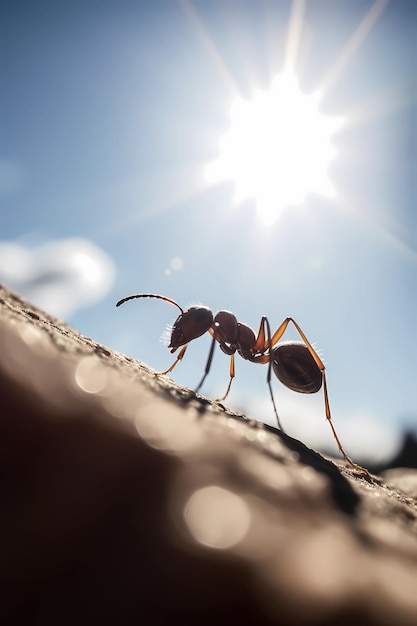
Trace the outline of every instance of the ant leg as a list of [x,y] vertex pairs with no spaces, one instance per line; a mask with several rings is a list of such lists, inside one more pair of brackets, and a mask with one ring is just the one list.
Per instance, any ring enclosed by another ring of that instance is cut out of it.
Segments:
[[294,319],[288,316],[275,332],[271,340],[272,346],[278,343],[281,338],[285,332],[290,322],[292,322],[304,342],[315,362],[320,371],[324,372],[325,367],[322,361],[305,335],[300,327]]
[[261,328],[263,336],[265,336],[264,327],[266,323],[268,334],[268,339],[269,357],[267,377],[267,381],[275,415],[278,423],[278,427],[284,434],[285,432],[282,426],[279,417],[273,393],[271,382],[272,360],[272,346],[271,331],[269,322],[267,318],[263,316],[261,323],[260,329],[258,335],[258,340],[261,335]]
[[234,353],[231,354],[230,369],[230,380],[225,394],[222,398],[218,398],[213,401],[217,402],[220,402],[226,399],[230,391],[232,382],[235,375],[234,354]]
[[193,392],[197,393],[199,391],[203,384],[210,370],[211,365],[213,357],[216,340],[214,336],[213,337],[209,353],[208,358],[206,363],[205,372],[200,382]]
[[325,405],[326,419],[327,419],[339,449],[344,459],[348,462],[351,467],[364,473],[371,479],[370,473],[366,469],[359,465],[353,462],[351,458],[348,456],[343,447],[336,432],[331,416],[330,407],[328,396],[326,377],[324,368],[322,372],[323,382],[323,386]]
[[271,380],[271,370],[269,366],[268,369],[268,373],[267,382],[269,389],[270,395],[272,402],[275,415],[277,420],[278,426],[279,429],[284,433],[286,433],[280,421],[272,389]]
[[344,449],[337,434],[332,420],[328,395],[325,367],[322,361],[295,320],[292,318],[286,318],[282,324],[279,327],[272,337],[272,345],[276,344],[285,332],[290,322],[292,322],[305,344],[314,360],[322,375],[326,419],[327,419],[340,452],[345,460],[351,467],[364,473],[370,478],[371,477],[367,469],[353,462],[347,454]]
[[[269,322],[266,316],[262,316],[257,336],[254,344],[251,350],[257,356],[253,356],[250,360],[253,362],[264,363],[268,363],[267,382],[274,411],[277,420],[278,428],[285,433],[285,431],[281,424],[278,413],[273,393],[271,382],[272,360],[272,354],[273,338],[271,338],[271,331]],[[265,325],[267,329],[267,340],[266,338]],[[267,354],[264,353],[268,350]]]
[[[268,320],[267,320],[266,316],[262,316],[258,333],[255,344],[254,343],[253,350],[255,352],[263,352],[269,347],[271,334]],[[267,324],[269,333],[268,339],[265,341],[265,324]]]
[[166,375],[172,371],[175,367],[183,358],[185,353],[188,346],[188,344],[186,344],[181,350],[178,355],[175,361],[167,370],[160,372],[155,372],[154,375],[157,376],[161,376]]

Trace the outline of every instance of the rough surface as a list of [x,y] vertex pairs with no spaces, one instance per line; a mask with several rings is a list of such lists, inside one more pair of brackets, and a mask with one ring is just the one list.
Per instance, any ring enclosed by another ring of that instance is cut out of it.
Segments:
[[415,625],[417,621],[417,479],[415,470],[402,470],[372,479],[323,457],[293,439],[244,416],[219,407],[165,379],[157,379],[145,365],[114,352],[52,318],[4,288],[0,290],[0,374],[1,410],[0,465],[1,486],[0,517],[0,611],[2,622],[53,625],[104,623],[157,625],[179,622],[192,625],[213,623],[323,625]]

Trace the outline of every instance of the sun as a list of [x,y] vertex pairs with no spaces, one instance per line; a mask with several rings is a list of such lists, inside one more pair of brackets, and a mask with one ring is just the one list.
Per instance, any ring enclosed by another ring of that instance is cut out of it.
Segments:
[[220,139],[220,156],[207,165],[205,172],[207,182],[214,184],[230,179],[235,185],[234,199],[238,203],[245,199],[253,199],[256,203],[258,215],[266,223],[272,223],[284,207],[303,203],[309,194],[318,194],[329,197],[335,196],[335,190],[329,175],[329,168],[336,155],[333,136],[343,125],[343,118],[325,116],[320,110],[320,93],[306,94],[301,91],[296,76],[291,73],[284,73],[277,76],[268,91],[257,91],[249,101],[239,98],[232,103],[230,117],[230,128]]

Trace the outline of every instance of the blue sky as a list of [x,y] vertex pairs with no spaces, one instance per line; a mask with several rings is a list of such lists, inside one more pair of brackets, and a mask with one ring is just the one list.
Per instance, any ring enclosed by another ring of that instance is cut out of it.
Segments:
[[[71,270],[60,268],[57,252],[49,254],[56,304],[47,308],[98,341],[141,360],[158,370],[167,368],[173,360],[160,336],[178,313],[167,302],[137,299],[116,310],[115,301],[132,293],[162,293],[184,306],[201,302],[214,310],[229,309],[257,331],[261,316],[266,313],[274,330],[288,315],[294,317],[322,355],[327,366],[330,401],[335,425],[347,450],[353,457],[392,454],[404,428],[417,430],[416,375],[417,196],[417,112],[416,51],[417,3],[407,0],[375,3],[371,0],[247,1],[52,1],[3,1],[0,17],[0,207],[2,216],[0,242],[0,280],[36,299],[35,285],[45,282],[45,245],[75,240],[91,246],[99,284],[96,298],[83,300],[72,284],[73,310],[59,305]],[[321,108],[326,115],[343,117],[346,123],[333,139],[337,153],[330,172],[338,197],[331,199],[313,193],[301,204],[284,208],[269,225],[260,220],[253,198],[235,203],[233,181],[209,186],[202,175],[205,165],[218,156],[219,138],[230,125],[230,107],[234,97],[250,98],[254,90],[265,89],[282,70],[292,9],[303,8],[302,29],[295,67],[301,89],[309,94],[328,78]],[[281,418],[288,432],[313,445],[330,448],[333,440],[324,419],[323,396],[305,397],[285,390],[276,379],[273,383]],[[237,376],[227,403],[271,424],[274,420],[266,383],[266,367],[236,359]],[[208,335],[192,343],[183,362],[173,372],[174,380],[192,388],[201,379],[210,343]],[[229,359],[218,350],[203,392],[215,396],[224,392],[228,382]],[[28,277],[12,277],[6,254],[12,244],[28,255],[25,265],[39,268]],[[348,44],[372,8],[380,13],[353,52]]]

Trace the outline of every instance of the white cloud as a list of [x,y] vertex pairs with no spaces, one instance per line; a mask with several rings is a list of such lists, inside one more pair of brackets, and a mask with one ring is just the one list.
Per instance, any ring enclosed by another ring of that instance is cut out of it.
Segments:
[[78,310],[90,306],[105,296],[114,282],[115,268],[113,261],[107,254],[90,241],[79,238],[52,240],[37,247],[27,247],[15,242],[0,242],[0,281],[52,315],[62,318],[68,318]]

